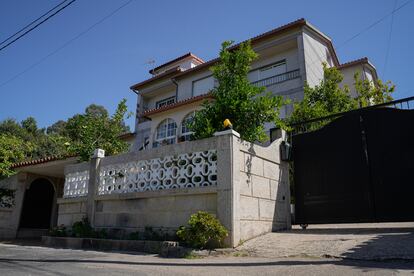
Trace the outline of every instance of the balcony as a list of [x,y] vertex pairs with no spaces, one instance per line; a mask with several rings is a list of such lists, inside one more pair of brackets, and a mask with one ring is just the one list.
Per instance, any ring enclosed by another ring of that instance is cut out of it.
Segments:
[[285,73],[262,79],[258,81],[252,82],[252,85],[259,87],[265,87],[280,83],[285,81],[297,78],[301,77],[300,76],[300,71],[301,70],[297,69]]

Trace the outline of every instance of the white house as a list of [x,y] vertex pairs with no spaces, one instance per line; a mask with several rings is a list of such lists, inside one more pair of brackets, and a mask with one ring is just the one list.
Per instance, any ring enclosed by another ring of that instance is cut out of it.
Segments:
[[[253,62],[249,77],[252,83],[259,86],[264,86],[275,95],[282,95],[295,101],[303,99],[303,90],[305,82],[312,86],[319,84],[323,76],[322,62],[340,69],[344,76],[343,84],[349,85],[354,95],[353,76],[356,71],[361,71],[361,77],[375,80],[377,76],[375,67],[365,58],[342,64],[340,63],[330,38],[304,19],[300,19],[256,36],[250,39],[253,49],[259,54],[259,58]],[[209,68],[219,60],[215,59],[206,62],[190,52],[182,56],[167,62],[149,71],[152,77],[130,87],[137,95],[136,136],[134,150],[157,147],[163,144],[171,144],[188,140],[190,131],[186,126],[186,121],[199,109],[202,102],[211,95],[207,94],[216,84]],[[292,111],[292,104],[282,108],[280,116],[288,116]],[[269,124],[265,126],[269,134],[273,126]]]

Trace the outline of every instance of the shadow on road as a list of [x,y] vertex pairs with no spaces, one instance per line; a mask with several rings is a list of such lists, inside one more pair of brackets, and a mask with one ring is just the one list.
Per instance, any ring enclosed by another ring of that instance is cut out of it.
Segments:
[[360,261],[356,260],[347,260],[335,259],[329,260],[325,259],[319,260],[286,260],[259,262],[213,262],[209,260],[206,262],[201,262],[192,260],[187,262],[143,262],[103,260],[71,259],[30,259],[8,258],[0,258],[0,263],[13,263],[15,264],[32,262],[36,263],[75,263],[82,264],[80,263],[97,264],[110,264],[140,266],[163,266],[186,267],[249,267],[272,266],[292,266],[315,265],[324,265],[328,264],[357,267],[370,268],[405,269],[414,269],[414,262],[405,261],[393,262]]

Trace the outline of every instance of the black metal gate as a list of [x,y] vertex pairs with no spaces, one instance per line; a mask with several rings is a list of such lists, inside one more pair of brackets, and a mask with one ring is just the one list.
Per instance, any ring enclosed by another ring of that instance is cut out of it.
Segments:
[[295,205],[295,224],[325,223],[414,221],[414,110],[403,110],[395,108],[370,108],[348,113],[342,115],[319,130],[292,136],[294,169]]

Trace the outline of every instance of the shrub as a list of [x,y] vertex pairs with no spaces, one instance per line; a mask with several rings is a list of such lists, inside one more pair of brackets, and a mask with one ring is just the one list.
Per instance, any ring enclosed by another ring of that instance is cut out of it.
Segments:
[[91,226],[87,218],[86,217],[81,220],[83,221],[78,221],[72,224],[72,235],[76,237],[85,238],[92,238],[96,236],[96,234],[95,232]]
[[177,232],[177,236],[187,244],[192,247],[201,249],[208,248],[212,248],[216,247],[221,246],[223,240],[228,234],[228,232],[224,226],[213,216],[206,212],[200,211],[190,216],[187,227],[181,226]]
[[132,240],[138,240],[140,239],[140,235],[139,231],[136,231],[129,234],[129,239]]
[[66,227],[63,224],[52,228],[49,230],[49,234],[50,236],[61,237],[66,237],[67,235]]

